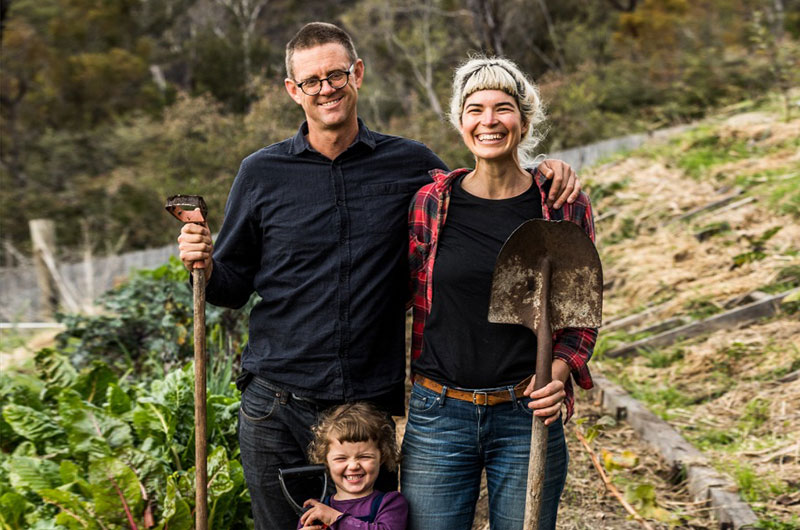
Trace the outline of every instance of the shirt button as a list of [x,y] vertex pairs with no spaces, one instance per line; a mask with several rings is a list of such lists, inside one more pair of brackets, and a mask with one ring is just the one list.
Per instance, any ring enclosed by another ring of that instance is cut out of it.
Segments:
[[344,203],[345,202],[341,199],[337,199],[336,201],[336,205],[338,206],[342,206]]

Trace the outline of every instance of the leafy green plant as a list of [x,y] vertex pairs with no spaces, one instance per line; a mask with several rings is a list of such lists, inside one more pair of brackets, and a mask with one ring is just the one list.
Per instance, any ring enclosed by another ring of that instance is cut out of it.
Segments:
[[731,225],[726,221],[718,221],[716,222],[708,223],[697,230],[694,235],[696,239],[701,242],[705,241],[713,237],[731,232]]
[[665,368],[683,359],[684,357],[684,352],[682,348],[672,348],[664,350],[655,350],[644,348],[640,350],[648,360],[647,362],[647,366],[653,368]]
[[702,320],[722,311],[722,308],[708,297],[701,297],[690,300],[684,304],[684,308],[692,319],[697,320]]
[[790,215],[796,219],[800,219],[800,177],[796,173],[794,177],[778,184],[773,185],[768,200],[771,206],[777,209],[780,213]]
[[778,294],[800,286],[800,265],[790,265],[779,270],[773,282],[762,288],[763,291],[770,294]]
[[624,217],[621,221],[621,226],[615,231],[603,239],[603,243],[607,246],[613,245],[627,239],[635,238],[638,234],[639,230],[636,225],[635,220],[631,217]]
[[[608,428],[612,428],[616,426],[617,422],[613,417],[606,415],[599,417],[594,423],[587,426],[583,433],[587,443],[591,444],[599,435],[602,431]],[[580,427],[587,423],[587,418],[578,418],[575,423]]]
[[[164,267],[137,273],[130,282],[105,294],[101,301],[106,313],[100,316],[63,315],[68,330],[59,335],[56,348],[40,350],[34,357],[34,374],[5,371],[0,377],[0,528],[53,528],[110,530],[120,528],[190,529],[194,522],[194,373],[192,364],[185,361],[192,356],[191,323],[191,294],[182,265],[174,259]],[[208,307],[206,331],[210,361],[207,401],[210,528],[241,528],[249,526],[249,499],[241,467],[236,433],[239,393],[231,381],[238,352],[246,338],[247,314]]]
[[667,510],[659,506],[657,502],[655,488],[652,484],[645,483],[626,488],[625,493],[626,500],[636,507],[640,515],[645,518],[657,520],[661,522],[675,524],[678,522],[678,517]]
[[676,386],[656,386],[639,384],[630,380],[627,376],[623,375],[621,381],[624,388],[630,392],[633,397],[648,404],[648,406],[654,413],[667,420],[670,418],[669,410],[688,406],[694,403],[694,398],[683,389]]
[[[14,440],[0,455],[0,528],[38,528],[99,529],[146,527],[188,529],[193,525],[194,486],[193,367],[189,364],[149,383],[132,384],[118,378],[106,364],[96,360],[78,371],[62,353],[49,349],[36,354],[36,379],[12,372],[0,380],[0,391],[4,395],[2,417]],[[208,394],[209,488],[210,528],[244,527],[250,506],[241,466],[237,461],[236,416],[239,400],[238,390],[230,383],[223,394]],[[32,393],[42,399],[30,399]]]
[[[138,271],[128,282],[104,294],[98,301],[104,310],[104,315],[94,316],[68,314],[59,316],[68,329],[57,336],[58,349],[68,355],[78,367],[86,366],[94,358],[102,358],[117,372],[134,371],[141,380],[152,376],[161,377],[193,357],[192,327],[192,294],[188,284],[188,274],[179,260],[173,257],[164,266],[151,270]],[[249,310],[255,301],[255,297],[241,310],[231,310],[208,305],[206,311],[206,334],[212,359],[219,355],[225,358],[237,356],[246,340]]]
[[760,530],[795,530],[800,527],[800,518],[794,516],[788,521],[781,521],[775,518],[769,516],[766,518],[760,518],[754,527]]
[[733,360],[737,361],[748,355],[757,351],[757,345],[747,344],[738,341],[734,341],[729,345],[725,347],[720,351],[724,356]]
[[692,436],[692,442],[699,448],[704,450],[711,448],[718,449],[729,446],[735,442],[736,442],[737,438],[730,430],[710,429],[706,429]]
[[614,196],[616,192],[627,188],[631,182],[631,177],[626,177],[616,181],[606,183],[596,182],[590,182],[585,186],[591,191],[592,202],[598,202],[603,199],[610,196]]
[[737,464],[733,471],[733,476],[739,488],[742,497],[748,502],[753,503],[764,502],[786,491],[788,486],[785,483],[768,479],[759,475],[752,467],[744,464]]
[[693,178],[699,178],[714,166],[750,155],[749,150],[745,142],[741,140],[723,139],[713,130],[706,127],[701,127],[688,136],[689,143],[685,146],[683,151],[678,153],[677,165]]
[[739,426],[748,431],[756,430],[769,420],[770,416],[770,402],[761,398],[754,398],[746,404],[744,412],[739,421]]
[[766,243],[778,232],[782,229],[782,226],[777,226],[769,229],[758,237],[744,236],[748,241],[750,249],[733,257],[732,270],[743,265],[764,259],[766,256]]

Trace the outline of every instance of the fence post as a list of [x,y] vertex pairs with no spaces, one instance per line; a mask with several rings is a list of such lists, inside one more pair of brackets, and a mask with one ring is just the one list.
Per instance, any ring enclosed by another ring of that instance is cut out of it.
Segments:
[[38,310],[40,317],[45,320],[53,320],[59,301],[58,292],[54,280],[45,261],[45,255],[53,255],[55,246],[55,222],[48,219],[35,219],[29,221],[29,228],[33,245],[33,256],[39,293]]

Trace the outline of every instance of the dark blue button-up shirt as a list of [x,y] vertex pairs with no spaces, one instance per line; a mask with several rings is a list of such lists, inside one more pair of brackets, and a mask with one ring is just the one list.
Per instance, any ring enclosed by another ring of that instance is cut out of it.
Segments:
[[370,131],[359,119],[359,134],[353,144],[333,161],[314,150],[307,141],[307,123],[302,125],[296,136],[257,151],[243,161],[229,195],[223,224],[215,244],[213,273],[207,288],[207,302],[228,307],[241,307],[255,290],[262,298],[250,314],[249,342],[243,353],[242,369],[266,378],[303,397],[327,400],[351,400],[386,396],[402,388],[405,374],[404,351],[404,320],[407,291],[407,210],[413,194],[431,179],[427,171],[446,165],[422,143]]

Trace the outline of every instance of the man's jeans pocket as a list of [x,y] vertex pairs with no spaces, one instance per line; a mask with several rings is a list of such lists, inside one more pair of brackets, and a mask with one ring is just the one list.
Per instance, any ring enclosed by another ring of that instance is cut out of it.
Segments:
[[241,417],[245,420],[252,422],[263,422],[269,419],[274,413],[279,401],[275,394],[275,392],[256,384],[248,384],[241,398],[240,409]]

